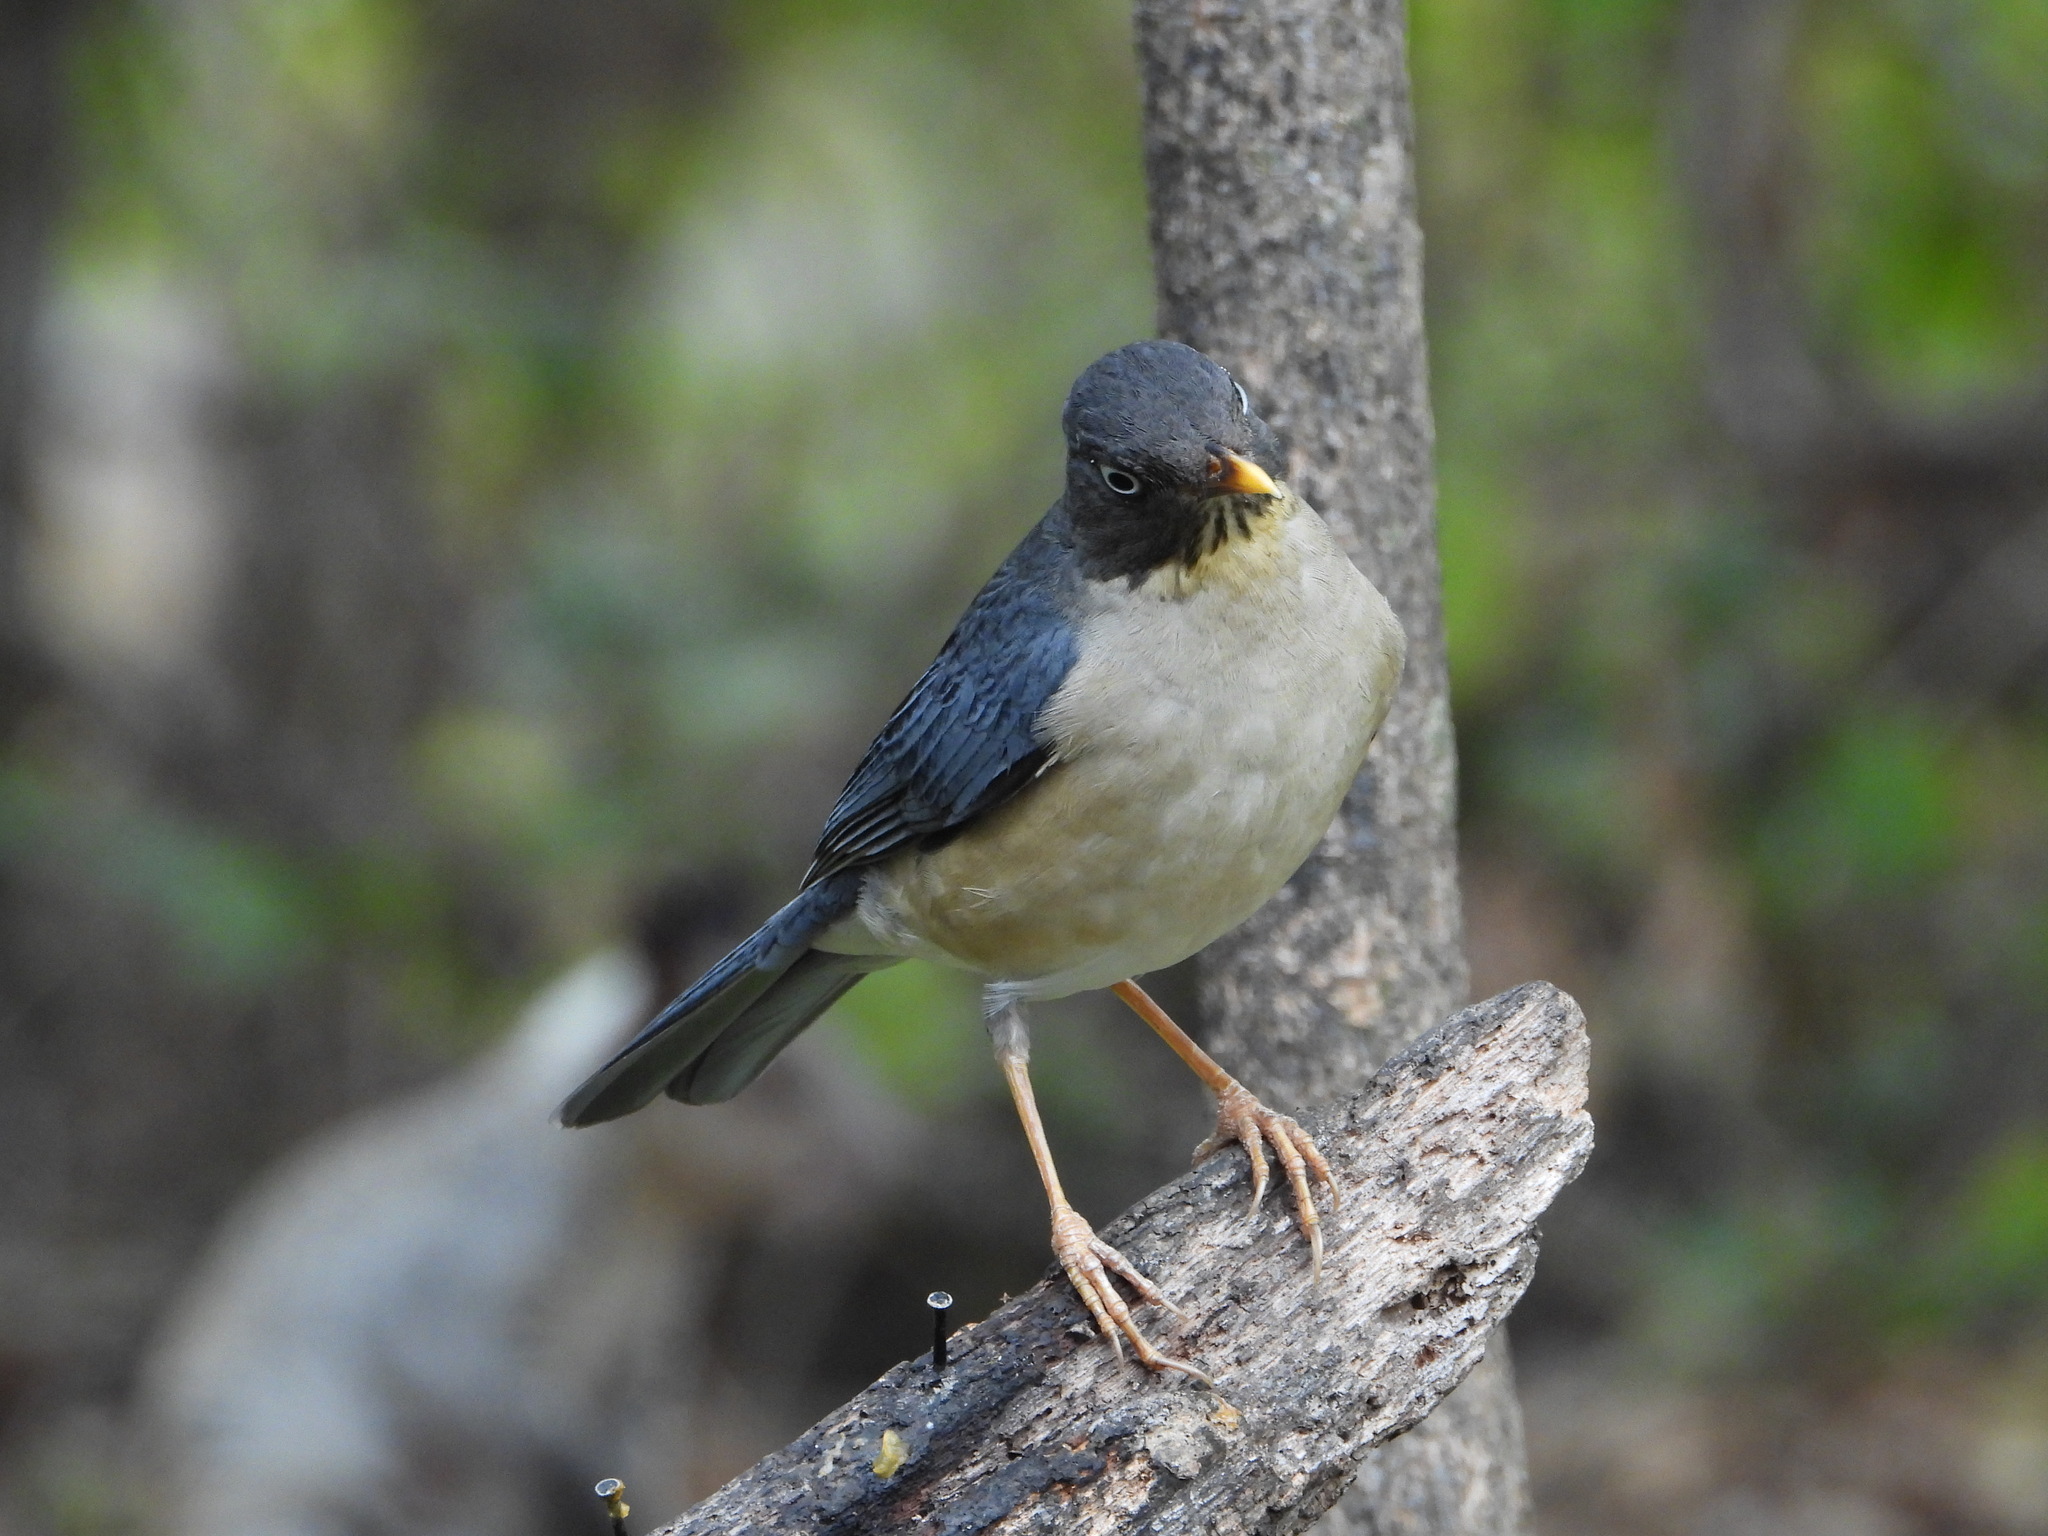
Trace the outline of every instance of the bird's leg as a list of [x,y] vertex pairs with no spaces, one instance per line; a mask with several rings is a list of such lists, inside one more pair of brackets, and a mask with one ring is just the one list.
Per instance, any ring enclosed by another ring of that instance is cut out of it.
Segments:
[[1262,1143],[1271,1141],[1292,1186],[1299,1225],[1311,1246],[1313,1273],[1319,1279],[1322,1257],[1320,1222],[1309,1180],[1310,1171],[1329,1188],[1334,1209],[1340,1202],[1339,1191],[1326,1160],[1297,1121],[1267,1108],[1189,1037],[1134,981],[1126,979],[1110,989],[1159,1034],[1217,1097],[1217,1131],[1194,1150],[1197,1163],[1233,1141],[1243,1145],[1250,1159],[1253,1180],[1252,1209],[1256,1211],[1269,1179]]
[[1186,1316],[1117,1250],[1100,1239],[1066,1200],[1052,1159],[1028,1074],[1029,1038],[1022,1016],[1013,1003],[990,1017],[988,1024],[997,1060],[1011,1093],[1051,1207],[1052,1249],[1100,1331],[1121,1359],[1123,1338],[1128,1338],[1140,1362],[1154,1370],[1176,1370],[1213,1387],[1210,1377],[1190,1363],[1162,1354],[1140,1331],[1110,1277],[1112,1271],[1123,1278],[1143,1300],[1165,1308],[1186,1321]]

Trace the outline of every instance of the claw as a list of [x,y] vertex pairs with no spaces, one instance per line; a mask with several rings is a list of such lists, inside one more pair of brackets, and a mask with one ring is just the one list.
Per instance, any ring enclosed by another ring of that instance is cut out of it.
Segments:
[[1218,1093],[1217,1130],[1194,1151],[1196,1164],[1232,1143],[1244,1146],[1252,1168],[1251,1213],[1255,1215],[1269,1182],[1269,1169],[1262,1144],[1271,1142],[1293,1191],[1297,1222],[1311,1249],[1313,1279],[1320,1280],[1323,1251],[1319,1217],[1310,1182],[1310,1172],[1330,1190],[1333,1211],[1341,1205],[1341,1197],[1329,1165],[1303,1128],[1292,1118],[1270,1110],[1241,1085],[1234,1082]]
[[1052,1234],[1054,1252],[1101,1333],[1122,1360],[1124,1339],[1128,1339],[1139,1361],[1150,1369],[1178,1371],[1213,1388],[1212,1378],[1189,1362],[1163,1354],[1140,1331],[1110,1277],[1112,1272],[1128,1283],[1144,1302],[1162,1307],[1187,1323],[1188,1315],[1172,1303],[1116,1249],[1099,1238],[1073,1208],[1062,1203],[1054,1207]]

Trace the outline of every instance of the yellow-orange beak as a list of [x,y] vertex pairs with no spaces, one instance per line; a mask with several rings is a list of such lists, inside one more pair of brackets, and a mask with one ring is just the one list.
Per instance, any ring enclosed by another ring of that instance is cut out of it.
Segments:
[[1273,479],[1254,462],[1225,451],[1218,453],[1211,463],[1215,466],[1209,483],[1212,490],[1219,493],[1248,495],[1277,496],[1281,493]]

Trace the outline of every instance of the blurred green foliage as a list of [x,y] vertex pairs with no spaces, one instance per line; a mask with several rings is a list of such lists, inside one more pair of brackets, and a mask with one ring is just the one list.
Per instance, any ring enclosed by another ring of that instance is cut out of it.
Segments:
[[[447,106],[452,13],[395,0],[228,0],[114,12],[79,62],[90,171],[64,256],[70,303],[184,305],[223,332],[250,393],[313,403],[344,381],[403,376],[418,398],[414,467],[474,602],[467,688],[419,731],[409,767],[430,838],[346,855],[256,845],[158,815],[109,830],[32,785],[0,795],[0,837],[73,835],[108,882],[154,908],[224,982],[244,986],[344,941],[382,954],[401,1010],[458,1039],[497,1017],[508,995],[614,927],[621,894],[674,864],[744,858],[786,886],[838,778],[975,585],[1057,491],[1059,401],[1080,365],[1151,327],[1136,99],[1123,7],[1101,0],[961,7],[934,0],[795,0],[708,9],[699,87],[592,118],[558,165],[512,174]],[[1841,554],[1825,517],[1729,443],[1708,401],[1709,255],[1680,170],[1685,9],[1669,0],[1415,0],[1413,49],[1441,465],[1446,594],[1475,881],[1535,890],[1549,955],[1590,1003],[1612,1151],[1642,1195],[1628,1273],[1585,1281],[1623,1337],[1703,1370],[1760,1362],[1791,1337],[1920,1338],[2048,1302],[2042,994],[2048,982],[2048,742],[2040,683],[1978,699],[1873,683],[1911,625],[1878,572]],[[2048,364],[2048,12],[2034,0],[1815,0],[1793,16],[1794,274],[1814,347],[1902,409],[1958,421],[1995,408]],[[904,966],[854,993],[845,1026],[889,1081],[928,1104],[970,1081],[972,999],[936,973]],[[528,932],[509,980],[459,940],[451,866],[512,892]]]

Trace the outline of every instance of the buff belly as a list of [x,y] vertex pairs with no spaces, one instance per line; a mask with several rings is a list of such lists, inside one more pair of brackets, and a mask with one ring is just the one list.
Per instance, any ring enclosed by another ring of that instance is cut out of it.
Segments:
[[1244,920],[1286,881],[1328,828],[1385,713],[1401,664],[1401,633],[1384,601],[1342,554],[1317,516],[1293,499],[1267,528],[1211,557],[1210,568],[1092,590],[1078,621],[1080,658],[1041,716],[1040,732],[1055,745],[1055,765],[1017,796],[939,848],[900,855],[868,876],[859,910],[819,945],[836,951],[911,955],[965,967],[1021,998],[1057,997],[1175,964]]

